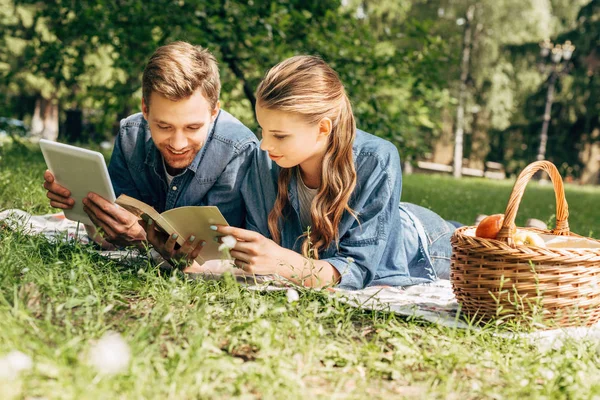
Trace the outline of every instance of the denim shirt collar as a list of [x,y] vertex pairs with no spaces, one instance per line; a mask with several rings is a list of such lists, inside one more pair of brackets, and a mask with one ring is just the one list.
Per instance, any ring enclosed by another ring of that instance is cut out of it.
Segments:
[[[142,118],[142,129],[146,132],[145,139],[146,157],[144,162],[162,178],[162,167],[161,163],[163,162],[162,156],[158,148],[154,143],[152,139],[150,129],[145,118]],[[194,175],[197,171],[198,167],[204,156],[208,142],[212,139],[217,121],[221,113],[220,109],[215,121],[209,126],[207,137],[205,142],[195,157],[191,164],[187,167],[187,171],[191,171]]]
[[300,208],[297,187],[297,174],[292,172],[290,182],[288,188],[288,195],[290,203],[292,207],[299,217],[300,213]]

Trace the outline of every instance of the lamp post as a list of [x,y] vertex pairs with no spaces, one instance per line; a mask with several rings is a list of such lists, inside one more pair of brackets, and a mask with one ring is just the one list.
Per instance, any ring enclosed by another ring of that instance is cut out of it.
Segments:
[[551,118],[551,109],[554,97],[555,84],[560,76],[568,73],[569,67],[569,62],[576,47],[568,40],[563,44],[553,44],[548,38],[540,43],[540,54],[542,61],[540,68],[544,73],[548,69],[547,65],[550,64],[550,75],[548,81],[548,88],[542,127],[540,134],[540,143],[537,156],[537,160],[544,160],[546,156],[546,149],[548,138],[548,129]]

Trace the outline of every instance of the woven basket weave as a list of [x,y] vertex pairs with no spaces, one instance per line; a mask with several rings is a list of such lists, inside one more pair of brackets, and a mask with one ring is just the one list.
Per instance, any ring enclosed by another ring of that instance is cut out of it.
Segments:
[[580,236],[569,232],[568,217],[568,207],[565,197],[562,179],[555,166],[547,161],[539,161],[531,164],[522,171],[514,186],[506,208],[504,223],[496,239],[479,238],[465,232],[473,233],[475,227],[458,228],[451,239],[453,251],[451,266],[451,280],[455,295],[462,308],[463,313],[484,321],[502,318],[534,321],[534,316],[541,317],[543,324],[554,326],[592,325],[600,319],[600,248],[544,248],[514,244],[516,214],[527,184],[537,171],[544,170],[550,175],[556,196],[556,228],[547,231],[531,228],[519,228],[543,234]]

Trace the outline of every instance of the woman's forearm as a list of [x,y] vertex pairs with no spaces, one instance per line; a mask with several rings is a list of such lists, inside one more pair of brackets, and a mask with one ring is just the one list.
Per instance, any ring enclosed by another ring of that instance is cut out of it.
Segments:
[[340,273],[330,263],[320,260],[308,259],[297,253],[287,249],[286,258],[281,260],[277,268],[277,274],[301,286],[310,287],[317,287],[332,286],[338,283],[340,279]]

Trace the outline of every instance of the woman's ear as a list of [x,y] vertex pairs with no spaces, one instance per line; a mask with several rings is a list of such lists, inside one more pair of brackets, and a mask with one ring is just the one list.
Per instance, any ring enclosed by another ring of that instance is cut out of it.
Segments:
[[326,117],[319,122],[319,137],[325,138],[329,136],[331,133],[333,124],[330,118]]

